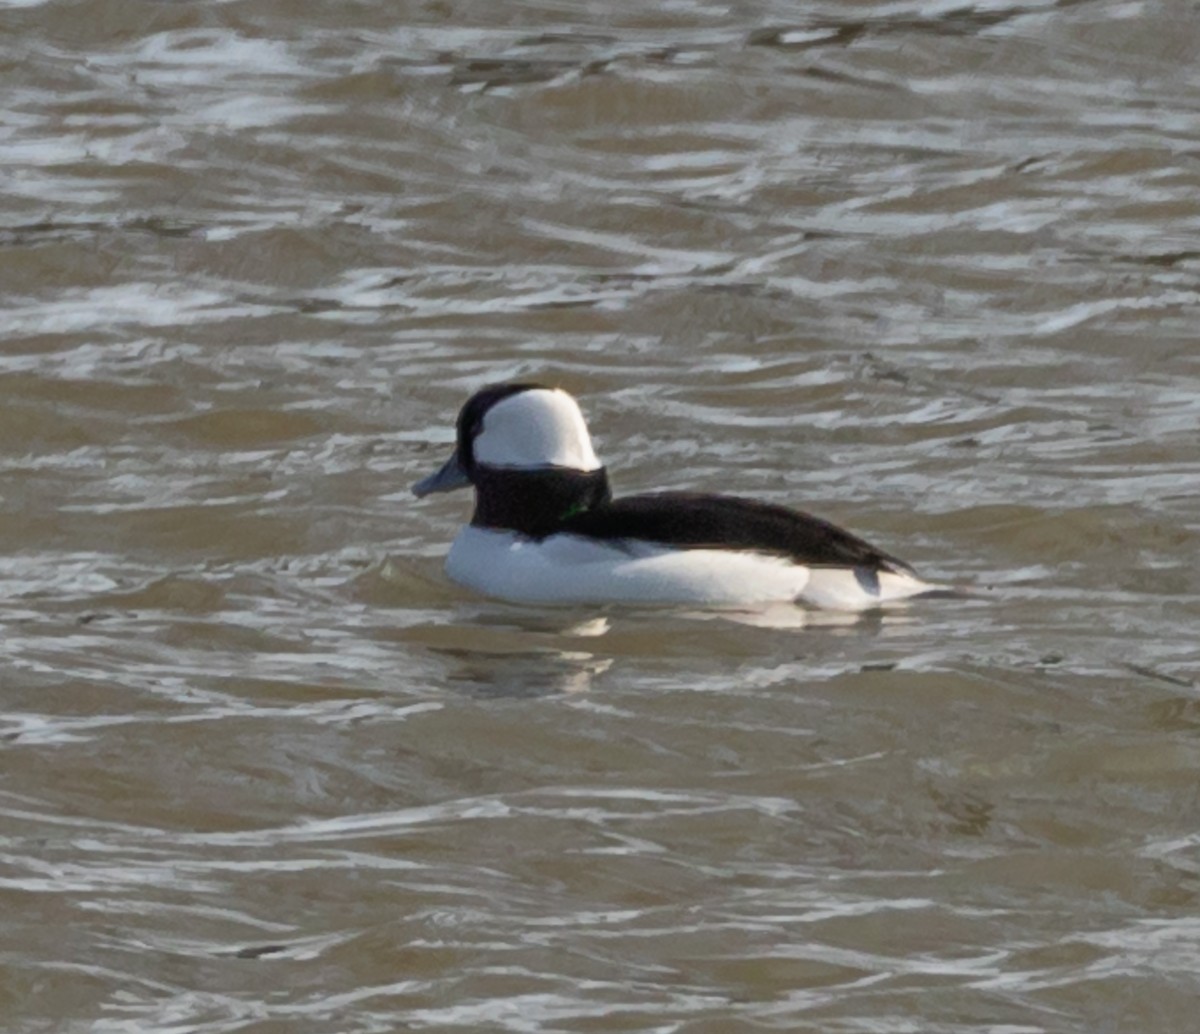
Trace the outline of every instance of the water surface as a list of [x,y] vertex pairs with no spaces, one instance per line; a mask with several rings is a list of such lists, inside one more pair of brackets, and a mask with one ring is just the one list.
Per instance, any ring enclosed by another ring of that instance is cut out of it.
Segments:
[[[149,1032],[636,1031],[1005,1032],[1192,1031],[1200,963],[1200,766],[1199,521],[1200,25],[1188,3],[1134,2],[553,3],[365,3],[313,9],[258,0],[181,4],[80,2],[11,4],[0,16],[6,102],[0,116],[0,529],[2,1012],[5,1031]],[[728,490],[807,508],[849,526],[938,579],[991,587],[988,602],[927,601],[901,614],[848,621],[664,611],[537,610],[481,601],[445,582],[440,562],[469,499],[411,500],[407,487],[445,457],[457,408],[475,387],[513,377],[550,379],[579,395],[618,490]]]

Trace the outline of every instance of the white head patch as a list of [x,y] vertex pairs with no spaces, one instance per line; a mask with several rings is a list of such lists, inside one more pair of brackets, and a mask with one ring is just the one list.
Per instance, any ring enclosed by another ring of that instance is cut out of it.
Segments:
[[476,462],[497,467],[533,468],[553,466],[582,471],[595,471],[602,466],[595,454],[583,416],[575,400],[560,389],[530,389],[502,399],[485,412],[482,429],[472,444]]

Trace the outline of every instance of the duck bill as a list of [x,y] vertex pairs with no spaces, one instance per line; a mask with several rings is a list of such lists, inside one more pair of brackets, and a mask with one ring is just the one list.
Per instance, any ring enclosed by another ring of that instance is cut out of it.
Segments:
[[415,496],[422,497],[432,494],[446,492],[465,487],[471,484],[469,477],[461,465],[457,449],[437,472],[436,472],[414,484],[411,489]]

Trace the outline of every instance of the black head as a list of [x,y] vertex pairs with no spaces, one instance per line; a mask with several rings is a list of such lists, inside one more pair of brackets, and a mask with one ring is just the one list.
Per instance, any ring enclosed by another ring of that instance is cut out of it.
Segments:
[[498,403],[515,395],[532,390],[554,390],[537,382],[516,382],[489,386],[478,391],[466,402],[460,411],[457,420],[456,452],[459,463],[470,478],[476,466],[474,443],[476,438],[483,433],[486,414]]
[[458,414],[455,452],[438,472],[412,486],[418,496],[474,485],[476,493],[475,525],[513,530],[536,537],[550,534],[568,517],[607,501],[609,492],[606,474],[594,452],[584,419],[575,400],[565,392],[532,381],[490,386],[475,393]]

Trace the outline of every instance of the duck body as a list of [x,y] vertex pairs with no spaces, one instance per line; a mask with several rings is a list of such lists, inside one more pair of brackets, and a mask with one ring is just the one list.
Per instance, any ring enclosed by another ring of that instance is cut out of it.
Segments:
[[840,610],[866,610],[940,589],[918,577],[910,566],[827,521],[793,509],[733,496],[671,491],[612,499],[606,471],[596,458],[576,400],[562,391],[533,384],[512,384],[483,389],[459,413],[457,450],[439,472],[413,486],[418,496],[472,485],[477,503],[471,523],[458,533],[446,561],[449,578],[485,595],[522,603],[543,604],[633,603],[740,607],[783,602]]

